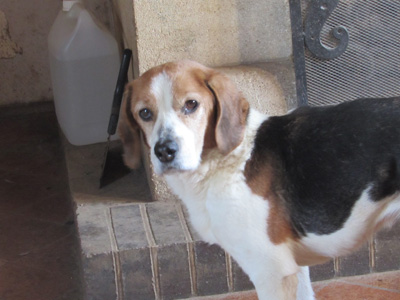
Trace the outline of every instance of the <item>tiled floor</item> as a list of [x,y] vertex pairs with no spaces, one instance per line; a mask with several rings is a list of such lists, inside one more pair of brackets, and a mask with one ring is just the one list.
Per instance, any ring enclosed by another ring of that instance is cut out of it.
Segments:
[[78,249],[71,201],[69,197],[64,158],[62,151],[54,112],[48,109],[40,114],[30,113],[33,107],[18,109],[0,109],[0,300],[17,300],[38,299],[42,300],[81,299],[80,282],[80,276],[78,264]]
[[334,300],[338,299],[365,300],[400,300],[400,271],[396,271],[394,272],[378,273],[361,276],[343,278],[329,281],[314,283],[314,291],[318,300]]
[[[393,271],[395,272],[377,273],[363,276],[351,277],[314,283],[313,286],[317,300],[400,300],[400,271]],[[192,298],[194,300],[257,300],[257,297],[254,291],[247,291],[249,292],[244,292],[227,295]]]
[[[0,300],[25,300],[29,299],[52,300],[82,300],[78,259],[79,252],[74,223],[74,218],[68,191],[65,164],[54,114],[49,105],[39,113],[31,113],[32,109],[0,109]],[[400,271],[399,271],[314,283],[317,299],[324,300],[348,299],[353,300],[400,300]],[[246,292],[228,296],[208,297],[201,299],[256,300],[255,292]]]

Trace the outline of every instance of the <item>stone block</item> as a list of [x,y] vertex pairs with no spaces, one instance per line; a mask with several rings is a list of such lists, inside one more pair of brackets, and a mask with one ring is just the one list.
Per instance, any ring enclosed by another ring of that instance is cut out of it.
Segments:
[[357,251],[347,256],[341,257],[339,259],[339,266],[338,271],[336,275],[339,276],[354,276],[359,275],[366,274],[370,273],[370,252],[369,245],[370,244],[366,243]]
[[400,251],[400,245],[399,241],[400,233],[400,222],[399,222],[390,229],[386,229],[382,230],[376,234],[375,241],[375,271],[381,272],[385,271],[396,270],[400,269],[400,259],[399,255]]
[[157,251],[160,286],[160,294],[162,299],[168,300],[185,298],[190,296],[192,291],[191,286],[191,279],[189,267],[189,262],[187,246],[184,242],[180,244],[176,244],[161,246],[158,247]]
[[111,208],[111,214],[113,226],[112,225],[115,236],[118,250],[121,251],[133,249],[137,249],[144,248],[148,247],[148,243],[145,230],[142,219],[139,205],[130,205],[128,206],[117,206]]
[[224,293],[228,292],[228,284],[226,266],[225,253],[218,245],[210,245],[203,242],[196,242],[194,246],[197,286],[197,291],[199,296]]
[[335,275],[334,262],[333,260],[330,261],[323,264],[317,265],[310,267],[310,275],[311,281],[319,281],[332,279]]
[[149,220],[153,235],[157,246],[168,245],[186,242],[185,237],[182,226],[180,222],[178,214],[174,203],[150,203],[146,205]]
[[155,250],[155,254],[157,262],[155,273],[159,284],[159,292],[162,299],[176,299],[190,296],[192,291],[188,252],[185,235],[178,214],[176,207],[174,203],[160,203],[146,204],[148,217],[154,239],[156,245]]
[[254,285],[253,284],[250,280],[248,276],[241,268],[237,263],[237,262],[232,259],[232,265],[233,285],[233,290],[236,291],[242,291],[254,289]]
[[112,226],[118,251],[117,256],[119,261],[123,293],[126,299],[133,299],[144,300],[154,298],[153,276],[149,245],[143,223],[139,205],[111,207]]
[[117,299],[115,277],[114,272],[113,257],[111,253],[104,253],[91,256],[83,256],[82,259],[83,274],[84,294],[84,299],[89,300],[102,300],[107,299],[112,300]]
[[152,265],[150,255],[150,250],[147,248],[140,248],[129,250],[121,251],[119,255],[120,259],[122,275],[122,282],[124,297],[124,299],[146,300],[155,298],[153,283]]
[[95,255],[109,253],[112,251],[111,246],[109,228],[106,213],[108,207],[101,205],[95,206],[77,206],[77,219],[79,235],[80,236],[82,252],[85,257],[90,257]]

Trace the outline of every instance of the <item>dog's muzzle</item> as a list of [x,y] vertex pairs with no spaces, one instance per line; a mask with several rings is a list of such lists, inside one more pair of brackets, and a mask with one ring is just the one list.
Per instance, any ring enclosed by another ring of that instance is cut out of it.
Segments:
[[161,141],[157,142],[154,148],[154,152],[157,158],[163,163],[168,163],[172,162],[175,158],[175,156],[179,149],[178,145],[175,141],[171,140],[166,140],[161,142]]

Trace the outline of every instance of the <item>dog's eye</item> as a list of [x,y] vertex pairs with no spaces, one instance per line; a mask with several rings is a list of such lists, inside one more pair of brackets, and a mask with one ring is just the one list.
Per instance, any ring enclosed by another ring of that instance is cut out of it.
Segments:
[[195,100],[188,100],[185,102],[184,109],[184,113],[187,114],[193,113],[197,108],[198,106],[198,102]]
[[139,115],[143,121],[151,121],[153,116],[153,115],[151,111],[152,110],[150,110],[146,108],[143,109],[139,111]]

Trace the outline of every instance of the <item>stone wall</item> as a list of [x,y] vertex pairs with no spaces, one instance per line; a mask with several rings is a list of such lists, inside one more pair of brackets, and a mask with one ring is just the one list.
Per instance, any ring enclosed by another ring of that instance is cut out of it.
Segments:
[[169,61],[186,58],[191,59],[210,66],[228,66],[261,62],[290,57],[292,53],[290,23],[289,5],[287,0],[255,0],[251,1],[243,0],[211,0],[207,1],[189,0],[148,1],[144,0],[129,1],[123,0],[117,0],[123,26],[126,33],[125,40],[128,46],[137,50],[136,76],[151,67]]
[[[53,99],[49,70],[47,46],[47,36],[54,21],[62,5],[62,1],[46,0],[22,0],[14,1],[0,0],[0,93],[0,105],[7,105],[17,103],[23,103],[49,100]],[[112,29],[113,25],[111,4],[111,0],[85,0],[84,3],[96,16],[102,23]]]

